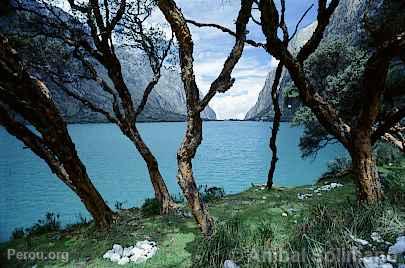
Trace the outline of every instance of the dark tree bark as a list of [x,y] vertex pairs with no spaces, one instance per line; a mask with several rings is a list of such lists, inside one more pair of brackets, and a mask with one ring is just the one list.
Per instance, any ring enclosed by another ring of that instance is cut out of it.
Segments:
[[240,58],[242,54],[246,37],[246,26],[249,21],[253,0],[241,0],[241,7],[236,22],[235,44],[230,54],[225,62],[222,70],[218,77],[213,81],[207,94],[200,101],[199,90],[195,80],[193,65],[193,43],[191,33],[188,27],[187,22],[182,13],[173,0],[160,0],[158,3],[159,7],[175,34],[178,42],[182,78],[186,95],[187,109],[187,127],[185,136],[177,154],[178,168],[178,182],[185,196],[192,211],[194,217],[204,235],[208,238],[213,232],[214,222],[208,212],[206,205],[202,200],[195,181],[192,168],[192,161],[202,140],[202,126],[201,113],[208,104],[211,99],[219,92],[225,92],[233,86],[234,79],[230,77],[233,70]]
[[373,129],[379,114],[385,87],[385,82],[391,60],[395,57],[400,55],[405,46],[404,32],[390,37],[383,36],[367,63],[363,79],[361,104],[359,103],[359,114],[349,124],[342,119],[331,105],[319,95],[306,77],[303,66],[304,61],[316,50],[320,43],[331,16],[339,3],[339,0],[332,0],[328,6],[326,0],[319,0],[318,6],[318,24],[312,36],[295,58],[287,49],[277,35],[277,31],[280,26],[276,6],[272,0],[260,0],[259,5],[262,29],[267,41],[266,50],[275,57],[284,63],[292,78],[304,104],[310,108],[325,129],[345,146],[352,156],[354,173],[358,176],[358,200],[373,203],[380,201],[383,197],[382,187],[379,180],[375,162],[372,155],[372,146],[378,136],[378,139],[404,116],[399,112],[395,113],[396,116],[390,118],[376,130]]
[[[136,125],[137,118],[144,108],[150,93],[161,77],[160,69],[169,50],[163,52],[162,60],[144,47],[145,51],[151,60],[151,65],[154,76],[145,89],[143,97],[139,106],[135,109],[131,94],[123,77],[121,64],[115,52],[114,45],[112,41],[112,33],[114,29],[121,21],[129,5],[125,0],[120,1],[115,16],[110,19],[111,14],[108,6],[104,7],[106,15],[103,16],[98,0],[90,0],[88,6],[76,5],[74,0],[69,0],[72,9],[81,12],[87,19],[88,24],[91,30],[91,36],[94,42],[96,50],[84,40],[80,40],[80,45],[106,69],[109,77],[113,84],[113,88],[109,87],[107,82],[102,82],[104,90],[113,96],[114,102],[114,115],[106,116],[109,120],[119,126],[122,133],[133,143],[144,160],[146,164],[154,190],[156,199],[161,203],[161,213],[166,214],[178,207],[171,197],[165,182],[160,172],[157,160],[149,148],[143,140]],[[95,81],[101,80],[97,73],[88,61],[84,64],[90,69]],[[90,108],[96,111],[101,109],[94,109],[95,105],[89,105],[88,101],[72,94],[75,97]],[[145,42],[146,36],[141,30],[141,42]],[[134,20],[137,14],[131,14]],[[86,61],[82,56],[81,60]]]
[[270,139],[269,146],[272,152],[272,157],[268,174],[267,183],[267,189],[271,189],[273,185],[273,179],[276,168],[276,164],[278,160],[277,151],[277,135],[279,130],[282,113],[280,108],[279,101],[279,85],[283,69],[283,64],[280,62],[277,67],[276,72],[275,78],[273,82],[271,94],[274,114],[272,126],[272,131]]
[[[31,76],[25,69],[18,57],[16,51],[11,48],[6,38],[0,35],[0,124],[4,126],[9,133],[20,140],[36,154],[44,160],[55,174],[69,187],[77,194],[88,210],[94,219],[97,226],[103,228],[110,226],[113,220],[113,213],[94,186],[90,180],[85,167],[79,158],[74,144],[69,135],[66,124],[60,115],[45,85],[40,81]],[[41,138],[35,134],[24,125],[16,120],[9,112],[18,113],[31,124],[32,124],[41,135]]]

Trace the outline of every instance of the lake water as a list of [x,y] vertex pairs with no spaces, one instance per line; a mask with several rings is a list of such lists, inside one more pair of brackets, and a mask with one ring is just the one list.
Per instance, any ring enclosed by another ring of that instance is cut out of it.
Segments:
[[[7,240],[15,227],[28,227],[49,212],[59,213],[63,223],[78,221],[79,214],[89,217],[79,200],[57,177],[52,174],[45,163],[28,149],[24,149],[22,144],[0,127],[0,241]],[[204,122],[204,139],[194,161],[197,184],[224,187],[226,193],[233,193],[245,190],[253,183],[265,183],[270,160],[268,145],[271,123],[265,122]],[[68,126],[81,158],[84,163],[93,182],[112,208],[116,201],[124,202],[124,207],[140,206],[145,198],[154,196],[145,164],[134,147],[113,124],[78,124]],[[332,145],[320,152],[315,160],[301,158],[298,144],[302,129],[290,127],[288,123],[282,123],[278,139],[279,149],[279,160],[275,177],[275,184],[281,186],[293,186],[311,184],[325,171],[327,162],[345,153],[340,146]],[[158,158],[160,169],[172,193],[180,192],[176,181],[176,151],[184,135],[185,123],[140,123],[139,127],[144,139]]]

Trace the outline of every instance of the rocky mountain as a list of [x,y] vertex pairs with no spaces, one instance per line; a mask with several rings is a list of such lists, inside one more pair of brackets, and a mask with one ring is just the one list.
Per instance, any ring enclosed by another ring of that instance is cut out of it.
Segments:
[[[363,33],[362,28],[362,20],[366,7],[366,1],[360,0],[341,0],[340,3],[333,16],[325,34],[325,39],[331,38],[333,36],[341,36],[354,43],[356,43],[361,37]],[[273,67],[270,71],[266,80],[263,88],[259,94],[256,104],[249,110],[245,116],[245,120],[272,120],[273,114],[271,95],[271,88],[275,75],[276,67]],[[297,96],[287,94],[288,87],[291,85],[291,79],[285,69],[282,75],[280,86],[282,94],[280,94],[280,106],[283,112],[282,120],[286,121],[291,120],[300,103]],[[311,36],[316,26],[316,21],[308,26],[300,30],[290,44],[290,50],[295,54]]]
[[[84,72],[79,62],[70,61],[66,59],[72,49],[55,40],[49,39],[44,40],[40,39],[35,40],[36,44],[32,45],[33,40],[29,40],[26,36],[21,38],[22,34],[32,32],[32,18],[28,15],[14,12],[10,12],[4,16],[0,16],[0,31],[8,36],[21,36],[12,38],[16,44],[18,52],[25,62],[30,63],[35,56],[37,61],[60,71],[70,77]],[[186,116],[186,103],[180,71],[171,69],[164,69],[160,80],[149,96],[145,109],[139,117],[139,121],[184,121]],[[117,49],[122,65],[124,77],[130,90],[135,105],[139,104],[143,95],[143,90],[152,77],[152,72],[145,56],[138,52],[121,47]],[[68,122],[74,123],[97,122],[108,122],[101,114],[93,112],[67,94],[42,73],[38,71],[37,75],[46,82],[59,109]],[[104,109],[112,110],[111,98],[103,92],[97,83],[83,79],[73,84],[69,84],[70,88]],[[216,120],[216,113],[208,106],[203,112],[202,117],[209,120]],[[33,0],[23,0],[31,7],[41,11],[41,6]],[[108,77],[104,69],[100,66],[96,66],[97,71],[108,82]],[[59,9],[57,11],[61,18],[71,16]]]

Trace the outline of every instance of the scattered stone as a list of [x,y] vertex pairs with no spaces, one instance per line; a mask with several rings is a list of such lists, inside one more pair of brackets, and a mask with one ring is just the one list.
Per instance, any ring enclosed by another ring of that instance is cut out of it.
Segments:
[[114,244],[112,249],[108,250],[103,256],[104,259],[109,259],[110,261],[118,263],[120,265],[124,265],[130,263],[128,262],[142,263],[154,256],[157,252],[158,248],[155,242],[146,240],[142,241],[136,242],[136,245],[128,247],[123,248],[120,244]]
[[303,200],[307,199],[312,197],[313,195],[309,193],[298,193],[297,195],[298,199]]
[[322,186],[314,190],[315,193],[326,192],[328,192],[336,188],[342,187],[345,185],[338,183],[332,182],[332,183]]
[[118,244],[114,244],[113,247],[113,252],[121,256],[122,256],[123,252],[123,248],[122,246]]
[[239,266],[234,262],[231,260],[225,260],[224,263],[224,268],[240,268],[240,266]]
[[385,242],[382,238],[380,234],[376,232],[372,232],[371,237],[372,241],[379,243],[383,243]]
[[405,236],[400,236],[399,238],[398,236],[396,243],[393,245],[389,247],[388,252],[391,255],[395,255],[404,254],[405,252]]
[[121,258],[121,256],[119,254],[115,253],[113,253],[110,258],[111,261],[114,262],[118,262]]
[[114,253],[114,251],[112,250],[108,250],[103,256],[104,259],[110,259]]
[[366,240],[360,239],[355,237],[351,235],[350,236],[351,238],[354,242],[363,246],[368,246],[370,243]]
[[268,198],[265,196],[263,196],[262,199],[265,200]]
[[376,256],[372,256],[370,257],[364,257],[360,259],[363,264],[365,268],[393,268],[392,264],[386,262],[386,259],[384,262],[384,258],[383,258]]
[[129,258],[124,256],[125,257],[123,257],[119,260],[118,261],[119,266],[120,265],[124,265],[129,263],[130,261],[130,259]]

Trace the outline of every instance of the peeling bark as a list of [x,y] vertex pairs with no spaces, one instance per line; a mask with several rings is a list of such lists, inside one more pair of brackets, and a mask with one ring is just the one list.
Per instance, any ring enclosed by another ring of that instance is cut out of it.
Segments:
[[353,133],[353,138],[354,140],[353,147],[350,152],[352,158],[353,172],[357,178],[358,188],[358,201],[371,204],[382,200],[384,196],[380,180],[378,174],[375,160],[373,155],[371,139],[370,134],[368,130],[364,131],[357,131]]
[[179,46],[179,54],[182,79],[186,96],[187,110],[187,129],[182,143],[177,153],[178,171],[177,179],[180,186],[196,221],[204,235],[208,238],[213,232],[214,222],[209,214],[206,206],[202,200],[198,191],[192,168],[192,161],[202,140],[202,122],[200,114],[208,104],[211,99],[219,92],[223,93],[233,86],[234,79],[230,77],[233,70],[240,58],[242,54],[246,37],[246,26],[250,17],[253,0],[242,0],[240,9],[236,23],[235,43],[231,52],[227,59],[225,60],[223,68],[217,78],[213,81],[207,94],[200,101],[199,90],[195,80],[193,65],[193,43],[191,34],[186,21],[181,11],[173,0],[159,0],[158,5],[176,36]]

